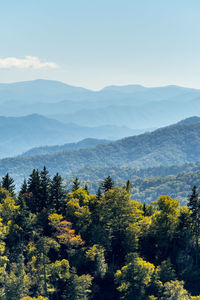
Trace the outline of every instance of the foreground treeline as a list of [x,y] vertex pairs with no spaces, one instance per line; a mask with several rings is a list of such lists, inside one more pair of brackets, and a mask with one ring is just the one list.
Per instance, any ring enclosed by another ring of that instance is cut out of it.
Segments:
[[130,199],[131,188],[129,180],[123,188],[115,187],[112,179],[108,177],[104,180],[98,190],[96,195],[89,195],[87,185],[80,189],[80,181],[76,178],[73,183],[72,191],[68,192],[63,188],[62,179],[58,173],[51,179],[45,167],[41,172],[35,169],[22,186],[20,192],[16,195],[13,179],[7,174],[3,177],[0,190],[0,300],[35,299],[39,300],[46,299],[53,300],[68,299],[72,300],[91,299],[134,299],[138,300],[149,299],[170,299],[174,300],[195,299],[200,299],[198,296],[190,296],[200,294],[200,255],[199,251],[200,223],[200,200],[195,186],[188,200],[188,206],[181,208],[178,201],[167,196],[162,196],[149,206]]

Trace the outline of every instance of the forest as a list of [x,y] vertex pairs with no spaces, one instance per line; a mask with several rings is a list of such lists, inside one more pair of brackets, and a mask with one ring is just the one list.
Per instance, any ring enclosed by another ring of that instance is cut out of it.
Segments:
[[[200,118],[195,117],[191,117],[175,124],[146,133],[121,139],[116,141],[110,142],[103,140],[87,139],[76,144],[70,144],[56,145],[52,147],[44,147],[34,148],[25,153],[15,157],[9,157],[0,159],[0,177],[8,172],[14,179],[18,188],[24,178],[27,178],[33,168],[42,169],[44,165],[47,167],[51,176],[57,172],[59,172],[61,176],[74,178],[84,176],[90,176],[90,181],[94,181],[97,173],[92,171],[91,177],[88,172],[90,168],[98,170],[100,180],[111,173],[108,169],[120,168],[120,171],[116,170],[117,181],[147,177],[174,175],[184,171],[185,172],[198,170],[200,158],[199,152],[200,146]],[[12,142],[12,138],[6,135],[8,140]],[[16,143],[21,143],[19,138]],[[30,135],[27,131],[25,136]],[[15,144],[11,144],[13,149]],[[48,135],[47,131],[44,135]],[[49,129],[54,127],[48,127]]]
[[181,207],[179,201],[163,194],[155,201],[150,204],[143,204],[131,198],[132,185],[129,180],[121,187],[116,186],[112,178],[108,176],[102,180],[95,194],[90,194],[87,185],[82,186],[78,178],[74,179],[70,190],[66,190],[61,176],[57,173],[53,176],[49,175],[48,170],[44,167],[41,171],[34,169],[28,178],[23,181],[20,191],[16,193],[14,180],[8,173],[2,177],[0,194],[0,300],[7,300],[47,300],[68,299],[72,300],[101,299],[114,299],[157,300],[170,299],[174,300],[195,299],[200,299],[200,267],[199,239],[200,235],[200,199],[196,185],[190,192],[186,205]]

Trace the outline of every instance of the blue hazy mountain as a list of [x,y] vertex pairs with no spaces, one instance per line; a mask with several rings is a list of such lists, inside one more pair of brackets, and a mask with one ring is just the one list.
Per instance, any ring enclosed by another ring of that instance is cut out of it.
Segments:
[[60,121],[66,123],[75,123],[82,126],[100,126],[110,124],[110,125],[125,126],[132,128],[156,128],[165,126],[196,114],[200,114],[200,90],[193,89],[176,86],[170,86],[149,88],[138,85],[116,86],[110,86],[98,91],[93,91],[78,87],[74,87],[57,81],[39,80],[7,84],[0,84],[0,109],[1,115],[12,116],[17,116],[26,115],[34,113],[41,114],[55,118]]
[[76,142],[86,138],[91,138],[115,140],[123,137],[141,133],[145,131],[139,130],[134,130],[124,126],[107,125],[96,127],[92,127],[80,126],[73,123],[69,123],[65,124],[53,119],[48,118],[37,114],[31,114],[31,115],[20,117],[8,117],[0,116],[0,157],[5,157],[17,155],[34,147],[50,145],[61,145],[68,143]]
[[58,81],[37,79],[37,80],[20,82],[12,83],[6,83],[0,84],[0,103],[7,101],[16,101],[18,100],[24,103],[31,103],[37,101],[42,103],[47,102],[45,103],[54,102],[56,103],[68,99],[73,100],[77,100],[83,97],[88,97],[93,92],[86,89],[79,87],[74,87]]

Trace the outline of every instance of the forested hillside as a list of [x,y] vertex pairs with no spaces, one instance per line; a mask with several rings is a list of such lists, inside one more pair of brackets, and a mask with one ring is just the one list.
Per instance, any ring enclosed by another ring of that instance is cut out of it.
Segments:
[[100,184],[101,180],[109,174],[121,188],[130,177],[132,188],[131,194],[134,199],[142,203],[150,203],[158,199],[160,195],[167,195],[180,201],[182,206],[186,203],[189,194],[193,185],[200,186],[200,163],[198,162],[195,164],[186,164],[178,166],[162,167],[158,167],[138,170],[127,168],[86,168],[65,176],[65,179],[67,183],[67,188],[70,188],[73,180],[77,175],[80,178],[82,185],[87,184],[90,191],[95,192]]
[[0,235],[1,239],[0,256],[1,267],[0,286],[0,299],[5,300],[55,300],[59,299],[74,300],[100,299],[111,300],[129,299],[140,300],[163,300],[167,299],[186,300],[199,299],[200,289],[199,285],[200,271],[199,236],[199,218],[200,200],[195,186],[190,192],[190,196],[185,206],[181,208],[178,201],[168,196],[162,196],[156,201],[148,205],[144,205],[132,199],[130,194],[131,188],[129,180],[122,189],[116,186],[111,177],[103,178],[96,195],[89,194],[87,185],[81,189],[78,178],[74,179],[72,189],[68,192],[64,189],[61,176],[57,173],[51,179],[45,166],[41,172],[34,169],[28,179],[24,181],[18,194],[16,194],[13,180],[7,173],[2,179],[0,190]]
[[54,153],[69,150],[77,150],[90,148],[95,147],[99,145],[106,144],[110,143],[111,141],[103,139],[100,139],[88,138],[75,143],[68,143],[63,145],[57,146],[59,145],[51,146],[45,146],[33,148],[23,153],[22,156],[28,156],[41,155]]
[[0,175],[6,174],[4,172],[9,172],[17,181],[29,174],[31,169],[36,168],[41,169],[45,163],[52,175],[57,169],[61,175],[66,175],[67,173],[76,172],[80,169],[87,167],[129,167],[138,169],[143,168],[166,166],[177,164],[182,164],[190,162],[197,162],[200,158],[200,124],[199,119],[195,119],[195,123],[188,124],[188,120],[184,123],[173,125],[159,129],[153,132],[126,138],[104,145],[100,145],[94,148],[77,150],[78,151],[63,151],[48,155],[42,155],[27,157],[20,157],[4,159],[0,160]]

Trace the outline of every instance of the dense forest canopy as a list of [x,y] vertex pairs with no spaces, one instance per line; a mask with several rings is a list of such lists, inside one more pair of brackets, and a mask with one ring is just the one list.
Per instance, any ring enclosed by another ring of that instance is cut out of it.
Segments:
[[102,180],[96,194],[89,194],[87,184],[81,189],[81,183],[77,177],[73,180],[71,191],[65,191],[62,178],[58,173],[51,177],[45,167],[40,171],[34,169],[26,181],[25,179],[18,194],[15,190],[15,183],[8,173],[3,176],[0,191],[0,234],[1,238],[0,251],[0,300],[59,299],[83,300],[90,299],[116,299],[157,300],[172,299],[176,300],[189,299],[199,299],[200,289],[199,285],[200,275],[199,231],[200,221],[200,197],[195,186],[190,192],[186,206],[180,206],[179,201],[168,196],[161,196],[151,204],[142,204],[132,199],[130,194],[132,187],[129,180],[122,188],[116,187],[113,179],[109,176]]

